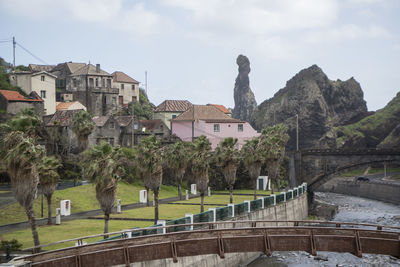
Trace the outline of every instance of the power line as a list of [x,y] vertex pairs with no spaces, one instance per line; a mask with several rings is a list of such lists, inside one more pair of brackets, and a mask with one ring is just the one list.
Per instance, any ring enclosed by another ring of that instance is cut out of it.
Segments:
[[33,57],[43,63],[47,65],[49,65],[49,64],[35,55],[27,49],[23,47],[20,43],[16,42],[17,45],[28,53]]

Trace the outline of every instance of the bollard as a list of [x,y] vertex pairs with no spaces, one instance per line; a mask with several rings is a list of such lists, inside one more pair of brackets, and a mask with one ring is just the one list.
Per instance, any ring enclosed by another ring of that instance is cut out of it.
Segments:
[[139,194],[140,202],[141,203],[147,203],[147,191],[145,190],[140,190]]
[[153,206],[155,206],[155,197],[153,193]]
[[61,210],[60,208],[56,208],[56,225],[60,225],[61,223]]
[[117,199],[117,213],[122,213],[121,208],[121,199]]
[[191,193],[192,195],[196,195],[197,193],[197,188],[196,184],[191,184]]
[[211,190],[209,186],[208,188],[208,197],[212,196],[211,195]]
[[186,193],[185,198],[187,200],[189,200],[189,194],[187,189],[185,192],[185,195]]

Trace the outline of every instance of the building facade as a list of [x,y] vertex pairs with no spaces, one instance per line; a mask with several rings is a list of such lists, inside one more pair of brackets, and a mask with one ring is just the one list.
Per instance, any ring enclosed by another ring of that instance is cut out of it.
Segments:
[[192,107],[192,103],[186,100],[166,100],[156,107],[153,113],[153,119],[156,120],[162,120],[167,127],[171,130],[171,120],[174,119],[187,110]]
[[118,106],[122,106],[126,105],[131,102],[135,102],[139,101],[139,82],[122,72],[118,71],[117,71],[113,73],[112,72],[114,88],[115,87],[119,89],[118,100]]

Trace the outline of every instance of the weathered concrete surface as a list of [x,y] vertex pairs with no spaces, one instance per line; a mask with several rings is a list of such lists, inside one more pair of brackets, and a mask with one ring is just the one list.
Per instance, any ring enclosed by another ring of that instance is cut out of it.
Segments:
[[[225,254],[225,258],[221,259],[218,255],[206,255],[190,257],[178,257],[178,263],[173,263],[172,259],[168,259],[142,262],[138,263],[134,263],[129,266],[134,267],[149,267],[168,266],[175,267],[198,266],[206,267],[211,266],[221,266],[223,267],[238,266],[245,264],[258,257],[259,257],[260,253],[257,252],[253,253],[230,253]],[[308,212],[307,194],[304,194],[299,197],[262,210],[256,211],[245,215],[232,218],[234,220],[262,220],[260,219],[269,220],[303,220],[307,218]],[[226,224],[219,225],[219,228],[229,228],[233,227],[231,222]],[[276,226],[276,223],[260,223],[259,226]],[[279,226],[285,226],[287,223],[280,223]],[[248,226],[248,224],[243,224],[243,226]],[[124,264],[117,267],[125,266]],[[236,225],[236,227],[240,227],[240,225]]]
[[373,181],[355,181],[354,178],[335,178],[319,187],[318,191],[326,192],[330,192],[361,197],[382,201],[400,205],[400,184],[396,183]]

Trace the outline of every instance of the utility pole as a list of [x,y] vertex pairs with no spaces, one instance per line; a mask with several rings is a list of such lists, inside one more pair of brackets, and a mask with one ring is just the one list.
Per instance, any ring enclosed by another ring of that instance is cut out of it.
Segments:
[[132,113],[131,111],[132,117],[132,143],[131,147],[133,147],[133,144],[135,141],[134,133],[135,129],[135,110],[134,108],[135,102],[132,101]]
[[299,151],[299,118],[297,113],[296,116],[296,151]]
[[15,37],[13,37],[13,70],[15,70],[15,52],[16,44]]
[[145,71],[145,87],[146,97],[148,97],[147,92],[148,86],[147,75],[147,71]]

